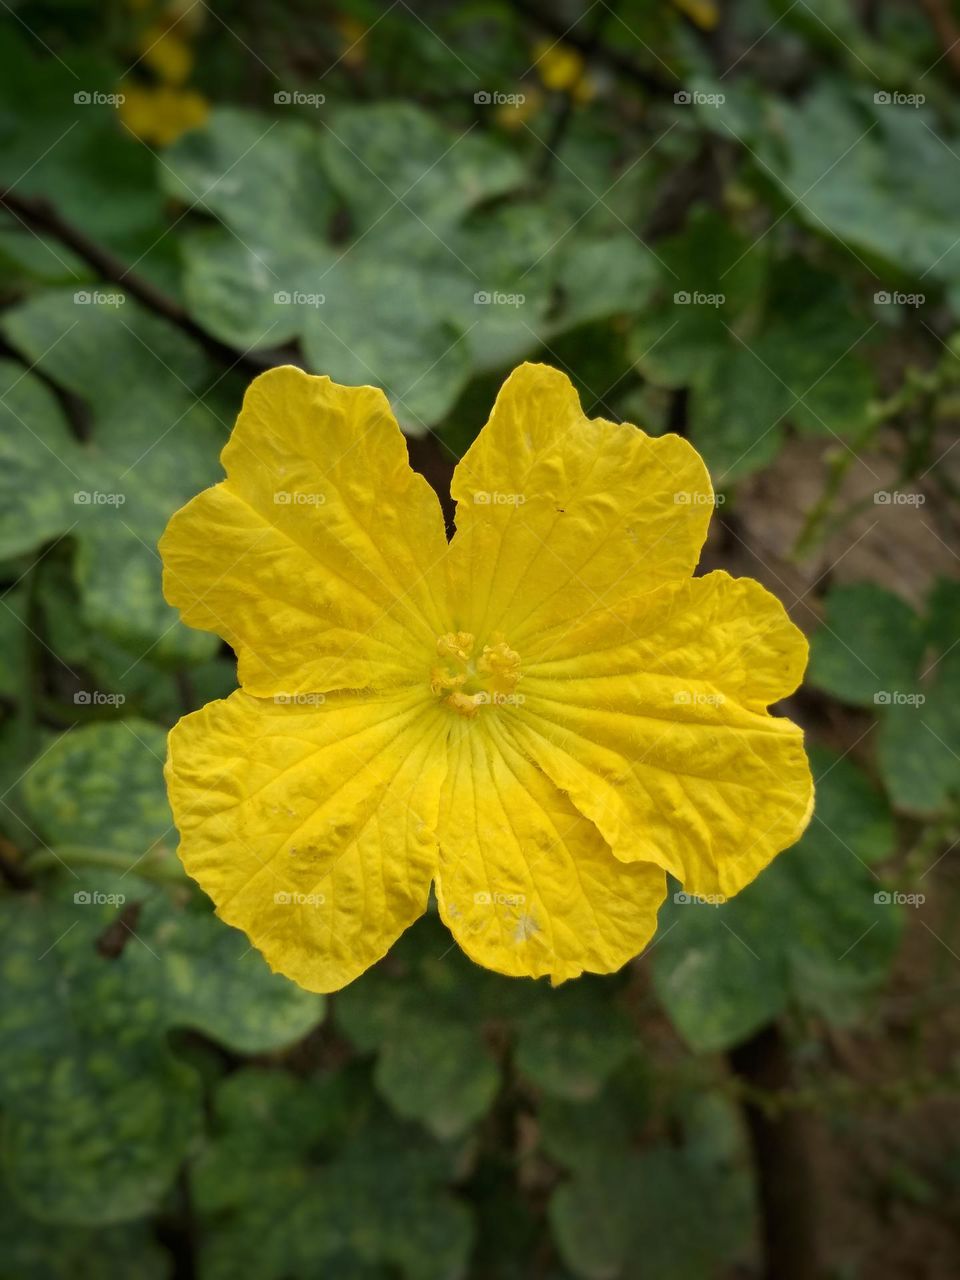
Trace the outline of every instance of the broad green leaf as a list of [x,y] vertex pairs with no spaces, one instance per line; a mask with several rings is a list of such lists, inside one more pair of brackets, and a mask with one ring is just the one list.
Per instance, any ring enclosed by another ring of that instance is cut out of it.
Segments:
[[103,99],[119,91],[120,68],[98,53],[62,46],[56,57],[20,24],[7,22],[0,57],[0,187],[16,187],[18,195],[44,198],[53,202],[61,215],[98,241],[106,243],[149,274],[160,268],[165,246],[157,243],[163,236],[163,198],[156,181],[154,157],[123,128],[114,104]]
[[809,681],[844,702],[871,707],[889,705],[895,694],[904,695],[913,692],[924,644],[922,625],[914,612],[903,600],[882,588],[868,583],[833,588],[827,595],[825,619],[812,639]]
[[950,153],[957,150],[957,139],[945,131],[928,108],[873,101],[869,91],[850,91],[836,82],[823,81],[798,103],[777,100],[759,141],[763,172],[779,182],[794,211],[814,232],[834,237],[854,253],[881,260],[891,272],[950,281],[960,276],[960,247],[956,244],[955,212],[960,195],[960,170]]
[[537,987],[527,1012],[516,1019],[517,1037],[515,1061],[518,1070],[547,1093],[564,1098],[585,1099],[595,1096],[610,1075],[628,1059],[634,1051],[636,1032],[622,1010],[612,1002],[613,991],[609,982],[585,979],[554,989]]
[[441,125],[427,112],[412,103],[384,103],[338,110],[331,121],[323,117],[325,162],[332,181],[349,206],[357,235],[364,233],[397,207],[411,220],[423,219],[431,233],[441,238],[463,215],[482,201],[508,193],[523,183],[524,170],[512,153],[496,141],[468,128],[456,135]]
[[659,303],[636,320],[631,340],[634,358],[642,373],[661,387],[690,387],[690,434],[721,484],[769,463],[779,450],[788,423],[811,433],[840,436],[859,427],[874,383],[856,348],[874,326],[856,316],[843,285],[795,258],[772,262],[764,239],[751,240],[734,232],[717,214],[697,212],[684,231],[657,249],[662,263]]
[[150,851],[156,860],[158,847],[166,846],[161,860],[173,863],[172,850],[176,840],[162,776],[166,747],[166,734],[150,722],[129,720],[83,726],[63,734],[30,768],[22,782],[22,795],[38,832],[54,849],[59,845],[86,846],[95,851],[109,850],[129,857],[131,867]]
[[884,708],[878,748],[882,773],[894,804],[904,811],[927,815],[938,814],[960,798],[960,618],[960,584],[941,578],[935,583],[928,600],[925,627],[927,645],[917,684],[920,697],[894,701]]
[[378,1089],[399,1116],[420,1121],[436,1138],[456,1138],[489,1111],[499,1086],[500,1072],[482,1039],[481,1018],[490,1015],[492,990],[488,976],[444,945],[432,919],[406,936],[391,955],[390,973],[381,965],[338,994],[335,1007],[338,1024],[362,1052],[378,1051],[374,1077]]
[[[172,1054],[167,1032],[180,1026],[198,1030],[237,1052],[266,1052],[294,1044],[321,1019],[325,1002],[272,974],[239,933],[226,929],[206,912],[178,907],[166,893],[129,874],[90,873],[57,876],[45,901],[22,896],[0,903],[0,972],[3,978],[0,1000],[0,1097],[6,1112],[3,1147],[7,1177],[34,1214],[67,1223],[118,1222],[154,1209],[197,1137],[200,1124],[200,1082],[195,1070]],[[43,1090],[35,1088],[38,1075],[48,1081]]]
[[6,557],[32,552],[47,541],[63,535],[77,518],[71,495],[83,484],[79,449],[67,427],[54,394],[39,379],[11,360],[0,361],[0,555]]
[[[817,806],[826,818],[816,816],[798,845],[778,857],[755,882],[730,901],[717,906],[676,891],[661,917],[660,940],[653,956],[656,993],[682,1036],[696,1052],[725,1051],[794,1004],[839,1022],[851,1021],[861,1013],[864,1001],[886,977],[898,943],[901,919],[900,907],[875,896],[885,891],[866,864],[891,852],[891,831],[881,803],[850,764],[845,767],[823,751],[813,756],[818,783]],[[842,810],[847,811],[839,831],[829,822]],[[853,821],[857,811],[864,816],[862,826]]]
[[6,313],[2,327],[9,340],[47,376],[87,402],[93,418],[91,441],[75,445],[49,393],[24,372],[9,403],[31,415],[29,425],[20,412],[0,418],[0,451],[18,451],[9,518],[18,549],[36,548],[44,539],[69,533],[78,546],[75,568],[87,621],[140,659],[148,654],[155,661],[201,661],[216,651],[216,638],[184,629],[162,597],[156,542],[172,512],[218,476],[217,454],[226,434],[226,421],[201,396],[212,382],[210,366],[198,348],[180,332],[123,297],[119,290],[83,292],[49,291]]
[[[591,1105],[555,1104],[544,1116],[543,1140],[548,1151],[569,1167],[571,1176],[552,1194],[548,1216],[558,1250],[574,1272],[588,1280],[696,1280],[747,1253],[751,1230],[752,1193],[742,1137],[731,1106],[716,1096],[691,1097],[679,1123],[683,1139],[674,1145],[641,1141],[643,1111],[637,1112],[624,1088],[609,1089]],[[697,1204],[696,1213],[677,1213],[677,1205]],[[574,1132],[590,1137],[570,1143]]]
[[0,1236],[4,1243],[4,1267],[8,1274],[18,1280],[101,1280],[105,1273],[122,1275],[130,1280],[169,1280],[173,1261],[157,1243],[149,1226],[141,1223],[98,1229],[83,1226],[65,1227],[30,1219],[4,1196],[0,1205]]
[[[117,894],[131,901],[143,889],[132,876],[119,887],[102,876],[90,883],[79,878],[63,880],[55,900],[5,899],[0,905],[0,1096],[5,1114],[2,1135],[3,1161],[9,1183],[35,1216],[78,1225],[118,1222],[149,1212],[166,1191],[201,1124],[199,1081],[191,1069],[177,1062],[167,1045],[157,990],[131,983],[130,967],[99,952],[96,943],[109,927],[116,929]],[[131,937],[127,945],[144,945]]]
[[193,1167],[192,1181],[198,1207],[219,1210],[215,1225],[208,1230],[201,1253],[200,1280],[284,1280],[326,1273],[351,1277],[396,1274],[408,1280],[455,1280],[464,1275],[471,1234],[468,1211],[447,1192],[451,1158],[416,1130],[403,1127],[335,1077],[277,1081],[271,1073],[247,1070],[235,1074],[222,1083],[216,1096],[216,1137]]

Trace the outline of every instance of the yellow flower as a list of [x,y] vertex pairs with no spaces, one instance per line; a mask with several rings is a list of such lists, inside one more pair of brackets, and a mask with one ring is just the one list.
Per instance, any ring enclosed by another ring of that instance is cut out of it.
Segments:
[[691,20],[697,26],[706,31],[711,31],[716,28],[719,20],[719,13],[716,0],[673,0],[674,6]]
[[586,71],[583,55],[572,46],[542,38],[534,44],[535,65],[542,82],[547,89],[556,92],[569,92],[575,101],[582,104],[590,101],[595,96],[595,86]]
[[584,73],[584,59],[580,52],[573,47],[557,41],[542,39],[534,44],[535,64],[544,86],[553,91],[568,91],[574,89]]
[[198,127],[206,120],[209,110],[207,100],[197,91],[164,86],[150,87],[131,81],[121,85],[123,98],[119,106],[120,117],[127,129],[143,141],[162,146],[169,145],[190,129]]
[[337,990],[373,964],[426,908],[433,881],[442,918],[470,957],[502,974],[566,978],[618,969],[652,937],[668,871],[692,894],[731,896],[801,834],[812,808],[812,784],[799,728],[765,708],[794,689],[805,668],[807,645],[777,600],[755,582],[717,573],[692,579],[714,499],[704,463],[687,441],[583,416],[573,384],[556,369],[525,363],[506,380],[488,423],[456,469],[457,532],[448,546],[438,498],[408,463],[406,445],[381,390],[345,387],[287,366],[269,371],[252,383],[222,461],[228,478],[175,513],[161,542],[166,596],[190,625],[220,633],[237,651],[241,690],[182,719],[170,735],[167,780],[186,869],[211,896],[222,919],[244,930],[272,966],[313,991]]
[[185,82],[193,67],[194,55],[190,43],[177,28],[157,24],[147,29],[143,34],[140,41],[141,61],[154,72],[161,81],[172,86],[180,86]]

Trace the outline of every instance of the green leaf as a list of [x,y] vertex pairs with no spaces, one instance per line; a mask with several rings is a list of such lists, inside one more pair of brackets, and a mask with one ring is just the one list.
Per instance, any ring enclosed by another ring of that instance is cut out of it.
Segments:
[[536,988],[536,997],[531,999],[529,1010],[517,1018],[516,1066],[519,1071],[549,1094],[570,1099],[586,1099],[595,1096],[606,1081],[634,1052],[635,1032],[628,1018],[609,998],[613,993],[609,982],[585,979],[554,989]]
[[137,719],[83,726],[63,735],[31,765],[22,782],[22,795],[38,832],[51,845],[89,846],[93,850],[110,850],[129,857],[131,866],[156,846],[166,843],[166,856],[171,859],[175,836],[161,771],[166,754],[166,734],[156,726]]
[[171,911],[164,900],[158,899],[146,906],[140,932],[147,946],[130,951],[131,969],[141,969],[143,987],[157,981],[155,970],[158,957],[162,970],[165,1018],[170,1026],[193,1028],[239,1054],[258,1054],[280,1050],[295,1044],[324,1019],[325,998],[301,989],[283,976],[271,972],[258,952],[251,948],[244,936],[205,911]]
[[811,683],[845,702],[870,707],[887,705],[894,693],[906,694],[914,689],[918,666],[924,645],[923,629],[917,615],[903,600],[882,588],[868,583],[833,588],[826,597],[826,617],[812,640],[808,679]]
[[[47,198],[67,220],[137,263],[139,273],[155,274],[165,247],[157,244],[164,232],[163,197],[157,185],[155,159],[121,124],[115,107],[108,102],[76,102],[76,93],[111,95],[119,90],[120,69],[100,54],[61,45],[58,57],[23,28],[9,26],[0,53],[0,187],[16,187],[18,195]],[[59,257],[67,256],[57,247]]]
[[757,140],[764,173],[778,180],[793,211],[816,233],[830,235],[855,253],[881,260],[897,280],[902,272],[948,280],[960,277],[960,248],[956,244],[955,212],[960,196],[960,174],[950,152],[957,149],[957,140],[945,132],[928,108],[889,103],[875,104],[868,91],[850,90],[836,82],[822,81],[799,103],[771,99],[771,118]]
[[423,220],[433,235],[440,237],[476,205],[517,188],[525,177],[519,161],[497,141],[466,129],[457,136],[436,122],[429,113],[409,102],[384,102],[369,106],[345,108],[337,112],[332,122],[325,121],[324,158],[333,183],[350,207],[356,234],[363,234],[398,206],[409,219]]
[[[823,751],[813,757],[819,778],[815,816],[800,842],[773,862],[756,881],[731,900],[718,906],[677,891],[662,914],[660,939],[653,957],[656,992],[681,1035],[696,1052],[727,1050],[779,1014],[792,1003],[842,1023],[859,1016],[865,1000],[885,978],[896,951],[900,928],[899,908],[876,898],[880,885],[866,864],[891,852],[891,830],[881,802],[849,763],[841,764]],[[829,820],[843,810],[845,815],[838,831]],[[860,827],[854,815],[864,816]]]
[[[578,1276],[598,1280],[697,1280],[745,1253],[751,1235],[752,1193],[743,1142],[732,1107],[718,1096],[693,1096],[679,1121],[684,1140],[678,1145],[641,1145],[639,1121],[644,1117],[629,1106],[630,1098],[621,1087],[586,1106],[553,1106],[544,1116],[544,1141],[548,1150],[571,1168],[571,1177],[554,1192],[549,1205],[549,1222],[562,1258]],[[569,1144],[572,1129],[587,1133],[592,1127],[599,1136],[587,1143]],[[678,1205],[710,1205],[709,1213],[677,1213]]]
[[[79,545],[75,568],[87,620],[139,659],[149,653],[154,661],[201,661],[216,651],[216,638],[183,628],[162,598],[157,540],[173,511],[218,477],[217,454],[225,436],[226,424],[200,393],[213,381],[207,359],[185,335],[126,299],[119,290],[78,293],[51,290],[4,314],[3,330],[12,343],[56,383],[86,401],[94,417],[93,440],[83,445],[71,441],[55,404],[31,375],[19,374],[23,411],[32,415],[28,426],[21,412],[0,419],[1,451],[20,451],[10,501],[12,526],[27,530],[31,549],[46,538],[69,532]],[[51,451],[58,455],[59,465],[52,467]]]
[[63,1227],[33,1220],[17,1209],[8,1196],[4,1196],[0,1205],[0,1237],[4,1242],[4,1263],[8,1274],[18,1280],[101,1280],[105,1273],[122,1275],[130,1280],[167,1280],[171,1273],[171,1258],[156,1244],[149,1226],[138,1223],[99,1230],[86,1227]]
[[380,1266],[409,1280],[455,1280],[464,1274],[471,1235],[468,1212],[445,1189],[451,1172],[449,1157],[416,1130],[399,1126],[387,1113],[372,1109],[342,1077],[327,1075],[301,1081],[247,1069],[225,1080],[215,1096],[217,1135],[193,1169],[192,1180],[199,1209],[220,1211],[207,1233],[201,1253],[200,1280],[280,1280],[317,1275],[318,1266],[336,1276],[381,1275]]
[[81,484],[79,451],[68,430],[55,396],[40,380],[10,360],[0,361],[0,556],[9,557],[31,552],[45,542],[64,534],[76,518],[71,493]]
[[[7,1112],[2,1145],[7,1176],[34,1214],[66,1223],[119,1222],[155,1208],[197,1137],[201,1118],[200,1080],[194,1068],[174,1057],[166,1035],[172,1028],[193,1027],[239,1053],[267,1052],[287,1047],[312,1029],[323,1015],[324,1002],[271,972],[238,932],[227,929],[205,911],[183,910],[164,892],[129,874],[119,876],[93,871],[56,878],[45,901],[22,897],[0,903],[0,1098]],[[47,1082],[43,1091],[35,1088],[39,1072]]]
[[199,1082],[193,1071],[176,1060],[166,1043],[158,993],[131,983],[129,967],[100,953],[95,942],[116,919],[116,895],[132,897],[144,889],[132,878],[118,887],[99,876],[93,885],[79,878],[61,886],[59,901],[7,900],[0,903],[0,1099],[4,1105],[3,1160],[8,1179],[34,1216],[80,1225],[123,1221],[149,1211],[168,1188],[201,1123]]
[[719,215],[698,210],[682,233],[657,248],[662,267],[659,304],[637,319],[631,338],[632,354],[643,374],[662,387],[690,386],[690,433],[721,484],[768,464],[778,453],[788,422],[807,432],[839,436],[860,427],[874,381],[856,349],[873,326],[856,316],[846,289],[836,280],[795,257],[772,263],[766,243],[738,235]]
[[491,991],[489,977],[469,964],[458,952],[449,954],[432,919],[404,937],[391,954],[389,972],[383,965],[368,973],[338,995],[335,1007],[338,1024],[362,1052],[378,1051],[374,1077],[378,1089],[399,1117],[420,1121],[435,1137],[446,1140],[460,1135],[489,1111],[499,1086],[500,1072],[482,1040],[480,1019],[487,1010]]

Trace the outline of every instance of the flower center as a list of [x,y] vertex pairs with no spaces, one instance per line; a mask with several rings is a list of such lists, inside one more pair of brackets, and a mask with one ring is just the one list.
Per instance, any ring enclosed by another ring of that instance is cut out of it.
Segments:
[[492,643],[484,645],[479,652],[475,637],[466,631],[440,635],[436,647],[438,662],[432,667],[430,681],[431,689],[445,704],[464,716],[475,717],[484,705],[513,705],[523,698],[514,692],[521,675],[519,655],[498,635],[491,636]]

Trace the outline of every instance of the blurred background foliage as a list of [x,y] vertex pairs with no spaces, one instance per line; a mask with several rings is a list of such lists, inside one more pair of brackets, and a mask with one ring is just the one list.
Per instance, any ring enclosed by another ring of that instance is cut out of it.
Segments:
[[[960,377],[960,7],[947,0],[478,0],[474,3],[12,0],[0,17],[0,914],[1,1279],[457,1280],[657,1280],[953,1277],[960,1273],[959,985],[960,599],[957,570]],[[809,832],[736,900],[721,907],[670,894],[651,952],[619,974],[560,987],[503,979],[471,966],[431,915],[350,989],[324,1001],[275,976],[181,875],[161,774],[167,726],[235,685],[233,658],[214,637],[185,629],[162,600],[156,540],[171,512],[219,475],[217,458],[250,377],[280,361],[387,390],[418,465],[445,496],[452,466],[480,428],[504,373],[525,357],[566,368],[590,412],[689,435],[708,460],[721,498],[703,563],[757,576],[779,594],[814,643],[808,684],[785,708],[808,729],[819,790]]]

